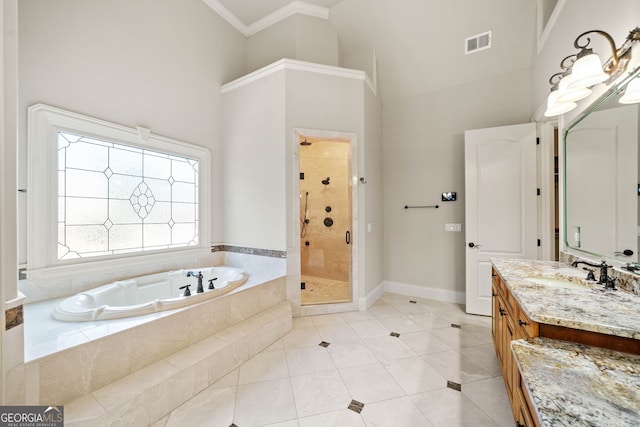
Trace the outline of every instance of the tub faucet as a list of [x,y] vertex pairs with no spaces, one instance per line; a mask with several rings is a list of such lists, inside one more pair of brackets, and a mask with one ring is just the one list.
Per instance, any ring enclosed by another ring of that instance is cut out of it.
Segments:
[[[583,264],[592,267],[600,268],[600,275],[597,284],[603,284],[608,287],[610,282],[608,274],[608,269],[612,267],[612,266],[606,264],[606,260],[602,260],[601,264],[595,264],[584,261],[574,261],[571,265],[576,268],[579,264]],[[588,279],[592,276],[590,275],[592,274],[588,275]]]
[[189,277],[196,277],[197,279],[197,293],[202,293],[204,292],[203,283],[203,279],[204,277],[201,271],[196,275],[191,271],[188,271],[186,276]]

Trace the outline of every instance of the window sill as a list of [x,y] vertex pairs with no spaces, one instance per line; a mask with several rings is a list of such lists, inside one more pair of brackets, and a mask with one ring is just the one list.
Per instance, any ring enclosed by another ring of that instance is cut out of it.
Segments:
[[210,248],[198,248],[172,252],[167,252],[136,256],[124,259],[123,258],[94,261],[90,261],[78,264],[62,265],[30,270],[26,269],[26,274],[28,279],[37,284],[44,284],[61,280],[70,280],[92,274],[102,274],[112,272],[119,272],[123,273],[127,270],[137,270],[132,272],[135,276],[142,269],[146,273],[151,273],[162,269],[161,264],[168,264],[175,265],[182,262],[185,267],[190,267],[193,262],[198,259],[207,257],[211,252]]

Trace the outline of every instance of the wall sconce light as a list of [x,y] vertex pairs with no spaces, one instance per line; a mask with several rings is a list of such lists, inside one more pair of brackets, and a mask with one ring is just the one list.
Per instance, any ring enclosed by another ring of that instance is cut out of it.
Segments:
[[[590,87],[603,82],[612,82],[625,71],[631,56],[631,48],[633,43],[640,41],[640,27],[635,27],[629,34],[620,48],[616,48],[613,38],[606,32],[599,30],[590,30],[579,35],[574,42],[574,47],[581,50],[576,54],[565,57],[561,62],[561,68],[565,71],[553,75],[549,80],[552,88],[547,101],[547,109],[544,115],[548,117],[556,116],[570,111],[578,105],[574,102],[591,95]],[[610,58],[603,66],[598,55],[589,46],[591,39],[586,35],[598,34],[604,37],[610,45],[612,53]],[[632,95],[637,89],[630,89],[631,96],[621,98],[628,102],[632,99],[638,99]],[[631,82],[636,86],[640,86],[635,80]],[[559,77],[559,81],[554,81]]]

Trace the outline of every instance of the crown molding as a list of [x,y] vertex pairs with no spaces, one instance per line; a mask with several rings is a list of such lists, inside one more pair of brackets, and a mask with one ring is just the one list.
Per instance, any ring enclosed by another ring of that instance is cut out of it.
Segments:
[[244,76],[225,84],[221,88],[221,93],[226,93],[277,72],[283,70],[293,70],[310,72],[327,75],[363,80],[369,85],[371,85],[364,71],[344,68],[302,61],[285,58],[275,62]]
[[261,31],[293,15],[298,14],[316,17],[322,19],[329,19],[329,9],[324,7],[314,5],[301,1],[294,1],[266,16],[248,25],[245,24],[223,5],[217,0],[202,0],[230,24],[244,35],[248,37]]

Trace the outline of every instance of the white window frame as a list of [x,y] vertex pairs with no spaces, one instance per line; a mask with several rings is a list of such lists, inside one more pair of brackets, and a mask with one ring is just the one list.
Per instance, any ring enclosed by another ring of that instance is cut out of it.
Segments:
[[[153,134],[146,127],[131,128],[42,104],[37,104],[28,108],[28,175],[27,198],[27,277],[37,283],[47,281],[75,277],[79,275],[155,265],[165,262],[190,261],[210,253],[210,154],[206,148]],[[199,160],[199,213],[198,217],[199,237],[198,245],[164,250],[133,252],[114,255],[66,260],[58,260],[57,244],[58,198],[58,131],[74,133],[107,141]]]

